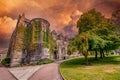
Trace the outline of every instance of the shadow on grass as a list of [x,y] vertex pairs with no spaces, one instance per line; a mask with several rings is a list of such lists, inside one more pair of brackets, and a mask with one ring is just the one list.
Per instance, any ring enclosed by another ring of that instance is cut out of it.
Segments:
[[[98,65],[102,65],[111,64],[116,65],[120,64],[120,56],[109,56],[107,57],[106,57],[102,59],[95,60],[94,57],[89,57],[89,62],[91,65],[89,66]],[[79,66],[77,67],[82,66],[80,67],[84,66],[82,67],[86,66],[81,64],[85,62],[85,61],[84,57],[79,57],[81,58],[77,58],[63,62],[61,65],[61,67],[69,68],[74,67],[76,67]]]

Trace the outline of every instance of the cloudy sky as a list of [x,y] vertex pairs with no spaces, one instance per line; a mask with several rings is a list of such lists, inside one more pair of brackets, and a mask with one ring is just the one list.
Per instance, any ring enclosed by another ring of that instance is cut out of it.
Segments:
[[72,35],[76,34],[77,31],[76,26],[76,22],[79,18],[81,14],[93,8],[97,9],[96,10],[101,12],[104,16],[109,18],[110,17],[112,12],[118,9],[120,9],[120,0],[0,0],[0,49],[8,47],[9,40],[13,30],[15,28],[19,13],[20,14],[25,13],[26,17],[26,18],[30,19],[38,17],[43,18],[49,21],[51,25],[50,27],[53,31],[54,28],[56,31],[66,33],[67,36],[69,34]]

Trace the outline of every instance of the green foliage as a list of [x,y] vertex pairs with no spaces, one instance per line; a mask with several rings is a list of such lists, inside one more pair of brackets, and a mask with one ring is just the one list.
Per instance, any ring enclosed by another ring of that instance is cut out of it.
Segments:
[[102,23],[106,22],[104,18],[101,14],[100,12],[96,12],[95,9],[93,9],[83,14],[80,18],[77,23],[77,26],[79,30],[79,33],[87,31],[92,29],[96,27],[96,25],[98,25]]
[[48,42],[49,32],[47,29],[45,32],[44,30],[43,37],[43,41]]
[[29,26],[26,31],[26,42],[27,44],[26,45],[29,51],[35,50],[37,45],[40,40],[39,40],[41,35],[40,34],[42,27],[41,28],[41,23],[39,22],[33,21],[32,24],[32,26]]
[[77,47],[78,51],[84,53],[82,54],[87,54],[88,52],[89,46],[88,42],[89,38],[89,33],[83,33],[79,34],[78,36],[76,36],[75,40]]
[[[26,41],[26,37],[25,33],[26,31],[26,27],[22,25],[20,27],[19,25],[17,31],[18,29],[17,34],[17,36],[16,41],[18,41],[18,42],[16,42],[18,44],[15,46],[20,48],[20,50],[23,49],[24,46],[26,42],[24,41]],[[19,44],[19,42],[19,40],[21,37],[22,43]],[[19,48],[17,48],[17,49],[18,49]],[[18,46],[18,45],[19,45],[19,46]]]
[[[11,39],[15,42],[14,49],[20,50],[23,49],[24,46],[26,42],[26,34],[25,36],[26,30],[26,26],[22,25],[19,24],[15,30],[14,31],[12,35]],[[8,54],[7,52],[7,57],[10,57],[11,51],[13,47],[13,43],[12,41],[9,45]],[[17,36],[16,37],[12,36],[16,34]],[[14,41],[13,39],[14,37]]]
[[[120,36],[119,37],[118,32],[119,28],[117,27],[115,27],[117,26],[111,23],[113,22],[109,22],[111,21],[107,19],[102,16],[101,13],[97,12],[93,9],[83,14],[79,20],[77,24],[77,25],[79,29],[79,35],[81,36],[83,36],[81,35],[86,36],[82,34],[84,33],[85,34],[89,34],[88,40],[89,50],[90,51],[96,50],[99,51],[99,49],[105,50],[109,51],[114,50],[119,48]],[[81,43],[80,39],[81,40],[83,39],[80,37],[75,39],[77,39],[78,42],[78,39]],[[78,44],[78,45],[83,46],[85,45]]]
[[26,45],[28,45],[32,40],[32,27],[30,26],[28,27],[27,28],[25,33],[26,39]]
[[25,26],[18,26],[18,30],[17,28],[18,32],[18,34],[19,34],[23,33],[23,35],[26,29]]
[[[42,31],[41,24],[38,22],[34,22],[32,23],[33,25],[34,26],[28,29],[28,31],[27,35],[29,32],[30,36],[27,36],[28,41],[27,39],[28,43],[30,43],[29,46],[30,51],[31,50],[35,50],[36,47],[38,42],[39,42],[39,41],[41,34],[40,36],[41,29]],[[50,53],[53,53],[54,49],[56,46],[56,44],[49,30],[45,30],[47,31],[43,31],[43,47],[45,48],[49,48],[50,49]],[[33,33],[31,33],[31,32],[32,32]],[[31,35],[32,34],[32,37]]]
[[56,46],[56,42],[53,38],[52,35],[49,30],[45,30],[47,31],[44,31],[43,38],[44,43],[43,41],[43,47],[48,48],[49,48],[51,55],[54,51]]
[[39,41],[41,34],[40,36],[41,28],[41,23],[36,21],[34,22],[33,23],[33,30],[32,28],[33,33],[32,38],[33,36],[33,42],[36,43]]
[[49,43],[48,45],[49,40],[48,40],[50,36],[49,35],[49,31],[44,31],[43,34],[43,39],[44,43],[43,41],[43,47],[49,48]]
[[[68,52],[70,53],[74,51],[75,50],[71,50],[75,48],[73,47],[76,46],[77,50],[82,53],[85,56],[86,60],[87,63],[87,56],[88,56],[90,51],[99,52],[101,53],[99,54],[104,54],[104,52],[109,52],[120,48],[120,37],[119,32],[120,28],[118,27],[109,20],[104,17],[100,12],[95,11],[95,9],[93,9],[83,14],[80,18],[77,23],[77,26],[79,30],[79,34],[75,37],[74,38],[72,42],[71,41],[69,45],[72,45],[68,47],[71,47],[69,48],[68,48]],[[71,43],[75,43],[74,45]]]
[[46,59],[48,60],[40,61],[36,64],[38,65],[47,64],[54,62],[54,60],[52,59]]
[[88,40],[89,46],[89,51],[92,51],[99,50],[99,48],[103,48],[105,45],[106,41],[102,39],[102,38],[97,35],[93,33],[90,33],[89,42]]
[[71,55],[73,52],[77,51],[77,47],[75,42],[74,39],[71,39],[68,46],[67,53],[69,55]]
[[49,41],[48,42],[51,55],[54,51],[56,46],[56,42],[53,38],[51,33],[49,31],[48,33],[48,37]]
[[7,66],[11,63],[10,62],[11,59],[7,57],[5,58],[0,62],[4,65]]

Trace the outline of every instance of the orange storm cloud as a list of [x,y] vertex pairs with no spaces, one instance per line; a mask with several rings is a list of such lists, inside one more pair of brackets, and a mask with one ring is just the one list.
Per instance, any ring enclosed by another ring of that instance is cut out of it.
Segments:
[[51,25],[50,27],[53,31],[54,28],[56,31],[64,32],[65,30],[69,36],[71,29],[73,34],[77,32],[76,25],[77,19],[79,19],[81,14],[93,8],[97,9],[96,10],[101,12],[104,16],[109,17],[111,16],[111,13],[117,9],[120,9],[120,1],[118,0],[0,0],[0,45],[1,47],[1,43],[5,43],[9,41],[4,41],[8,39],[9,39],[10,36],[15,27],[18,17],[19,14],[25,13],[26,17],[26,18],[30,19],[38,17],[43,18],[49,21]]
[[16,19],[12,19],[11,17],[3,16],[5,17],[0,17],[0,48],[7,47],[10,37],[16,25],[17,21]]
[[15,19],[10,18],[12,17],[3,16],[5,17],[0,17],[0,32],[1,34],[10,35],[14,29],[16,25],[17,20]]

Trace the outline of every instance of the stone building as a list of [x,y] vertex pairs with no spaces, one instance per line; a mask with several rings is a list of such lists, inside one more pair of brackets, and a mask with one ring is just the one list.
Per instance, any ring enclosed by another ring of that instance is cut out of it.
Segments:
[[49,27],[50,25],[48,21],[44,19],[40,18],[35,18],[31,20],[27,19],[23,13],[22,15],[20,15],[15,29],[11,37],[10,41],[9,48],[8,52],[7,57],[10,57],[11,58],[11,62],[10,65],[12,66],[16,66],[21,64],[28,63],[28,64],[30,63],[37,62],[42,58],[43,54],[42,55],[43,47],[43,43],[44,43],[43,39],[43,35],[48,35],[47,32],[48,30],[49,32]]
[[60,33],[62,34],[56,34],[58,33],[54,30],[51,32],[53,37],[55,40],[57,45],[56,48],[56,52],[54,54],[54,58],[57,59],[65,59],[67,56],[67,49],[69,42],[68,38],[62,35],[64,34]]
[[3,49],[5,50],[0,51],[0,62],[5,58],[6,58],[7,53],[7,49]]
[[69,42],[67,38],[61,34],[57,34],[57,32],[55,30],[51,32],[50,31],[50,24],[47,20],[40,18],[35,18],[31,20],[27,19],[24,14],[23,14],[19,16],[17,24],[15,29],[12,34],[10,41],[9,47],[7,55],[8,58],[9,56],[11,60],[10,62],[10,66],[17,66],[23,64],[27,64],[36,63],[41,60],[48,58],[51,58],[51,52],[54,59],[65,59],[67,55],[67,47]]

